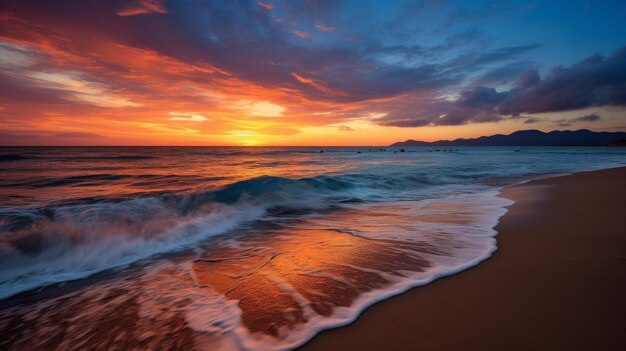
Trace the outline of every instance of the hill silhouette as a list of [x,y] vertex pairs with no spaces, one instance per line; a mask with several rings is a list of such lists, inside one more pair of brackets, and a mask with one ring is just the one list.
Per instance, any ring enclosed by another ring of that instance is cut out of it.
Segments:
[[490,136],[483,136],[478,138],[447,140],[442,140],[431,142],[419,141],[410,139],[402,142],[396,142],[390,146],[596,146],[619,145],[619,140],[626,138],[626,132],[595,132],[584,129],[575,131],[558,131],[544,132],[537,130],[525,130],[517,131],[508,135],[498,134]]

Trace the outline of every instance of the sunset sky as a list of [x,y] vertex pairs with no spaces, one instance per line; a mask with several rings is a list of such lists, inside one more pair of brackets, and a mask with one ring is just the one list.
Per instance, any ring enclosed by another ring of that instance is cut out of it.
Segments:
[[410,138],[430,141],[510,132],[521,129],[561,130],[585,128],[598,131],[626,130],[626,1],[298,1],[276,0],[252,1],[175,1],[17,0],[0,2],[0,145],[383,145]]

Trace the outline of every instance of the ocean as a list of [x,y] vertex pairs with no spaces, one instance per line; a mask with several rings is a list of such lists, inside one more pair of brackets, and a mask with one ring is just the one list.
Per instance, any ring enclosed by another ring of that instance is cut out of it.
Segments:
[[175,147],[3,147],[0,153],[0,332],[11,337],[0,342],[0,346],[16,349],[52,346],[57,349],[100,348],[270,350],[289,349],[300,345],[321,330],[350,323],[370,304],[480,263],[497,249],[495,226],[512,201],[498,196],[501,187],[550,176],[626,165],[626,151],[622,148],[587,147]]

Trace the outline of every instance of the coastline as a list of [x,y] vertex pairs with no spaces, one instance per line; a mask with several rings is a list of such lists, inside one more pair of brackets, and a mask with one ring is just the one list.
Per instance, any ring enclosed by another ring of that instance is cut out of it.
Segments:
[[490,349],[524,350],[531,349],[590,349],[617,350],[626,346],[626,336],[621,332],[626,320],[626,281],[626,239],[623,215],[626,211],[626,166],[537,180],[503,189],[501,196],[516,201],[497,225],[498,249],[490,259],[461,273],[440,279],[369,307],[355,322],[347,326],[322,332],[299,349],[301,350],[340,349],[344,350],[413,349],[429,350]]
[[[0,321],[0,334],[6,337],[0,347],[19,348],[36,341],[44,349],[61,348],[58,343],[84,343],[90,347],[153,348],[172,343],[191,349],[236,348],[235,344],[254,349],[289,349],[312,337],[301,349],[415,350],[502,349],[620,349],[626,342],[620,333],[626,317],[625,303],[620,300],[626,293],[624,281],[626,241],[623,237],[624,189],[626,167],[555,176],[514,185],[489,195],[501,213],[488,224],[474,215],[485,212],[475,201],[437,201],[398,212],[397,205],[373,206],[369,210],[335,213],[334,223],[359,223],[349,227],[355,230],[380,234],[380,229],[365,220],[363,212],[375,218],[388,217],[414,236],[416,223],[441,223],[469,228],[489,228],[477,235],[487,235],[491,242],[488,255],[464,268],[428,278],[399,289],[371,274],[348,267],[367,267],[376,271],[419,273],[428,262],[416,260],[429,249],[387,236],[372,240],[320,226],[282,231],[275,227],[263,235],[250,236],[242,233],[238,243],[239,253],[227,246],[210,248],[192,264],[193,282],[185,281],[174,265],[167,265],[150,272],[131,269],[119,275],[113,271],[0,300],[0,311],[6,309]],[[308,321],[321,334],[290,334],[277,346],[270,338],[276,331],[298,322],[297,318],[314,316],[304,308],[316,308],[316,313],[326,316],[334,309],[331,325]],[[215,309],[193,311],[193,302],[175,303],[186,296],[199,296],[206,300],[205,286],[210,286],[227,299]],[[221,312],[224,306],[234,307],[236,303],[244,325],[256,335],[232,333],[228,323],[235,321]],[[326,262],[325,269],[347,282],[339,292],[327,276],[308,274],[315,262]],[[294,300],[289,293],[281,290],[268,276],[280,276],[306,296],[306,301]],[[153,323],[147,311],[165,311],[186,316],[166,323]],[[81,312],[90,306],[101,311],[79,317],[85,325],[80,334],[64,334]],[[210,330],[215,334],[229,337],[205,338],[204,324],[190,324],[208,319],[227,327],[223,330]],[[455,242],[465,234],[446,227],[440,241]],[[142,329],[160,329],[165,338],[150,338],[150,347],[145,344]],[[128,329],[135,331],[123,339],[101,339],[103,329],[110,335],[117,335]],[[160,301],[167,301],[167,308],[152,309],[155,290]],[[237,265],[225,259],[229,254],[239,258]],[[144,307],[120,312],[120,306]],[[258,266],[257,273],[248,275],[248,268]],[[193,325],[199,333],[184,333]],[[62,302],[49,309],[51,299]],[[232,281],[227,277],[240,277],[244,280]],[[184,286],[191,288],[185,293],[179,293]],[[498,248],[494,253],[496,231]]]

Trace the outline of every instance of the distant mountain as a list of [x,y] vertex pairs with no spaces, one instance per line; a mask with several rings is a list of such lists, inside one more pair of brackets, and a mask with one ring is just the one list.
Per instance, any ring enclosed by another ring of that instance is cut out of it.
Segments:
[[396,142],[390,146],[593,146],[620,145],[620,141],[626,140],[626,132],[595,132],[584,129],[575,131],[552,131],[547,133],[537,130],[527,130],[517,131],[508,135],[499,134],[471,139],[442,140],[431,142],[418,141],[410,139],[403,142]]

